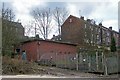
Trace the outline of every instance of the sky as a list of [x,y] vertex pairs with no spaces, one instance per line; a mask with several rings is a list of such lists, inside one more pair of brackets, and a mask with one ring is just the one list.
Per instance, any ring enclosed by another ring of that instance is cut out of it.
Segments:
[[[80,0],[76,1],[78,0],[71,1],[73,0],[65,0],[67,1],[60,0],[62,1],[56,0],[28,0],[30,1],[26,0],[8,0],[10,1],[6,0],[1,1],[3,0],[0,1],[2,2],[6,2],[6,6],[12,8],[16,15],[16,20],[17,22],[19,18],[19,23],[20,21],[25,28],[27,32],[29,30],[27,30],[28,28],[26,27],[30,27],[31,21],[33,19],[31,15],[30,14],[31,9],[36,8],[34,7],[38,7],[42,9],[45,8],[49,7],[50,8],[60,7],[65,8],[69,11],[70,14],[75,16],[77,17],[84,16],[86,20],[87,19],[93,19],[95,20],[97,24],[101,22],[102,22],[103,26],[107,27],[108,29],[111,25],[113,28],[113,30],[118,31],[118,4],[119,0],[103,0],[105,1],[97,0],[83,0],[85,1]],[[34,31],[31,31],[31,34],[27,34],[26,32],[26,35],[33,36],[34,36]],[[50,34],[52,35],[48,38],[51,38],[53,34]],[[1,3],[0,5],[1,7]]]

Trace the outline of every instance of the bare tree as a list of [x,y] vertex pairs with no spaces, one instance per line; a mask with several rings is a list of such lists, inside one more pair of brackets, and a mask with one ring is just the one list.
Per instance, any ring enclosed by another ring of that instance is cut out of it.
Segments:
[[11,8],[7,8],[5,7],[5,3],[3,3],[2,6],[2,18],[3,20],[14,21],[15,17],[15,15],[12,9]]
[[3,56],[5,54],[9,54],[10,55],[13,50],[13,45],[19,42],[20,40],[18,33],[17,35],[18,32],[15,26],[16,26],[17,23],[15,21],[14,23],[15,15],[12,9],[5,6],[5,3],[3,3],[2,6],[2,48]]
[[61,35],[61,26],[64,22],[68,16],[69,14],[69,12],[64,8],[62,8],[56,7],[54,10],[53,14],[55,22],[56,21],[58,25],[58,35]]
[[42,9],[42,10],[38,8],[37,8],[33,10],[32,11],[32,16],[34,17],[36,26],[38,27],[34,28],[38,30],[37,31],[39,30],[41,36],[45,39],[47,39],[51,31],[52,27],[51,28],[52,14],[50,8],[46,9]]

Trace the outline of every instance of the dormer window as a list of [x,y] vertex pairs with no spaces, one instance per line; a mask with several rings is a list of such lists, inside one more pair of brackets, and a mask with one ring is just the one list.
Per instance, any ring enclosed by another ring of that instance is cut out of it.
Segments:
[[70,24],[72,21],[71,17],[69,20]]

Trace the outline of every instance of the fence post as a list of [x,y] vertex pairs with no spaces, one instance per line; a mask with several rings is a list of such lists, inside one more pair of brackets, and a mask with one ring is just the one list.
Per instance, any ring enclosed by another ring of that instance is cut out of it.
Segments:
[[89,71],[91,71],[91,56],[89,56],[89,61],[88,65],[89,67]]
[[102,51],[102,71],[104,71],[104,53]]
[[79,67],[78,62],[79,64],[78,59],[78,53],[76,53],[76,69],[78,72],[79,69]]
[[96,62],[97,72],[98,70],[98,50],[96,53]]
[[104,71],[105,75],[108,75],[107,63],[107,59],[104,54],[104,64],[105,68]]
[[107,65],[106,61],[107,63],[107,57],[105,60],[105,75],[108,75],[108,70]]

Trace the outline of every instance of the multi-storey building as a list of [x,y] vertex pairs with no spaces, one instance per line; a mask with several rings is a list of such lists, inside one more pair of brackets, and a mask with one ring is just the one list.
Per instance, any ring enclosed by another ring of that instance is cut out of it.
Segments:
[[84,20],[84,17],[79,18],[74,16],[70,15],[67,19],[63,24],[61,27],[61,35],[62,41],[66,42],[77,43],[81,45],[88,46],[88,45],[91,46],[96,46],[101,45],[101,46],[103,45],[107,47],[111,45],[111,38],[114,37],[116,41],[116,46],[118,46],[118,41],[119,33],[113,30],[112,31],[112,27],[107,28],[102,25],[102,23],[99,23],[99,25],[97,25],[94,23],[96,22],[90,19]]
[[2,49],[3,53],[9,53],[13,50],[13,46],[21,41],[23,41],[25,37],[24,34],[24,28],[21,23],[10,21],[6,20],[2,20]]
[[[2,21],[2,26],[3,36],[7,36],[7,35],[10,37],[14,36],[15,37],[20,38],[18,39],[23,39],[25,37],[24,34],[24,28],[21,23],[17,22],[16,22],[5,20]],[[8,33],[9,33],[10,34],[8,34]]]

